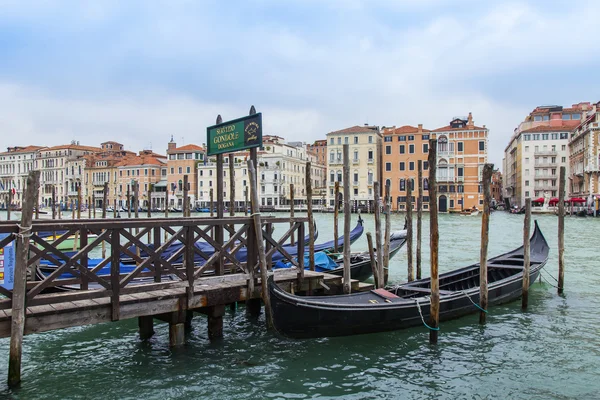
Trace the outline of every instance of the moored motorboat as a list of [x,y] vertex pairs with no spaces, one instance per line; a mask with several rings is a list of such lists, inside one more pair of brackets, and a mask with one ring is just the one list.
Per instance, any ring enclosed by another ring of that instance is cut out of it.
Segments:
[[[269,288],[275,328],[282,334],[296,338],[339,336],[396,330],[423,324],[429,317],[431,289],[431,280],[427,278],[395,286],[353,294],[333,296],[299,296],[286,293],[270,279]],[[478,311],[479,295],[479,263],[445,273],[439,276],[440,300],[440,321],[455,318]],[[514,250],[488,260],[488,304],[492,306],[514,300],[521,296],[523,276],[523,246]],[[530,239],[530,283],[534,282],[547,261],[549,252],[549,247],[536,221],[534,233]]]

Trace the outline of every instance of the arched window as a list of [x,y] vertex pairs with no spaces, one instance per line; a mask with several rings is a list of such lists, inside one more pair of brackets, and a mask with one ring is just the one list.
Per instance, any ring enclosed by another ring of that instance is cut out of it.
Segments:
[[183,188],[183,184],[182,180],[179,180],[178,183],[178,190],[180,190],[180,192]]
[[388,177],[388,179],[386,179],[385,183],[385,187],[383,188],[387,187],[390,187],[391,190],[391,181]]
[[424,178],[423,181],[423,190],[427,190],[428,192],[429,188],[428,179],[426,178]]
[[401,180],[400,178],[399,189],[401,191],[405,191],[406,189],[406,181],[403,177]]

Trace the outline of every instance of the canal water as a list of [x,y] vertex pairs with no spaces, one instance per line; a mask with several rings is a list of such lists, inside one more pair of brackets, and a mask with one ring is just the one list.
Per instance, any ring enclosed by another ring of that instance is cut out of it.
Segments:
[[[165,324],[155,323],[156,336],[146,342],[139,341],[135,320],[69,329],[28,336],[24,339],[23,382],[20,389],[11,391],[6,386],[9,340],[0,338],[0,398],[33,399],[335,399],[543,399],[600,398],[600,342],[597,337],[600,332],[600,263],[597,251],[600,219],[566,217],[566,279],[564,296],[559,296],[552,285],[557,274],[557,219],[554,215],[535,216],[551,247],[550,259],[543,274],[549,281],[535,282],[530,293],[530,308],[523,312],[519,301],[489,309],[488,324],[479,326],[477,314],[441,324],[438,347],[429,346],[427,328],[419,327],[394,332],[335,338],[292,340],[264,330],[264,315],[255,321],[246,317],[242,306],[236,311],[228,311],[224,319],[224,339],[216,343],[208,342],[205,318],[197,316],[184,347],[171,350],[168,345],[168,330]],[[440,272],[478,262],[481,218],[455,215],[440,215]],[[497,212],[491,215],[489,254],[493,256],[521,245],[523,216]],[[406,252],[404,248],[390,263],[390,282],[403,282],[406,277]],[[330,240],[333,229],[333,214],[318,214],[319,242]],[[424,274],[428,275],[428,216],[424,217]],[[392,229],[402,229],[404,215],[392,215]],[[353,251],[367,249],[364,235],[353,247]],[[364,215],[366,230],[373,232],[373,217]],[[353,214],[352,227],[357,222]]]

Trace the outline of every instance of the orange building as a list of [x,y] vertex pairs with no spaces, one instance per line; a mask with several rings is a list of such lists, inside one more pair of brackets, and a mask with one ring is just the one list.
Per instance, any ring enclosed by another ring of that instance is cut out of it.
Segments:
[[148,190],[150,186],[155,184],[166,178],[167,171],[166,164],[166,157],[155,153],[149,150],[140,151],[139,155],[128,155],[116,164],[118,171],[118,176],[117,180],[118,188],[118,205],[126,208],[130,203],[127,197],[127,191],[129,188],[131,199],[133,196],[133,184],[136,180],[139,185],[139,203],[140,207],[164,208],[164,204],[150,204],[148,196]]
[[169,206],[174,206],[181,207],[183,204],[183,185],[184,175],[188,175],[190,204],[194,206],[199,198],[198,193],[198,163],[204,163],[205,151],[203,147],[193,144],[177,147],[172,137],[168,144],[167,155],[168,158],[167,165],[168,172],[167,177],[167,190],[169,190]]
[[423,209],[427,211],[429,201],[427,181],[428,175],[428,167],[429,139],[435,137],[430,130],[424,129],[421,123],[418,127],[408,126],[383,128],[382,162],[383,166],[383,181],[384,187],[389,184],[393,210],[406,210],[406,194],[407,186],[410,182],[413,192],[412,196],[413,206],[416,210],[416,198],[419,186],[418,177],[418,161],[422,162],[424,186],[423,201]]
[[483,197],[481,183],[481,176],[484,165],[487,161],[488,139],[488,130],[485,126],[479,127],[474,125],[471,113],[466,117],[455,117],[448,126],[433,130],[437,137],[437,170],[438,192],[438,212],[459,212],[463,209],[475,207],[482,209]]
[[503,179],[502,174],[499,169],[493,172],[491,185],[490,187],[492,199],[492,203],[498,204],[503,203]]

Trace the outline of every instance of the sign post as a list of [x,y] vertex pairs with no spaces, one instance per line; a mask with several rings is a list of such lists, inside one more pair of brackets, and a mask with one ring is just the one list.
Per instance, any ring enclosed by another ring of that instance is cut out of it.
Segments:
[[248,116],[207,127],[207,152],[208,156],[238,151],[251,148],[260,147],[262,144],[262,113],[253,114]]

